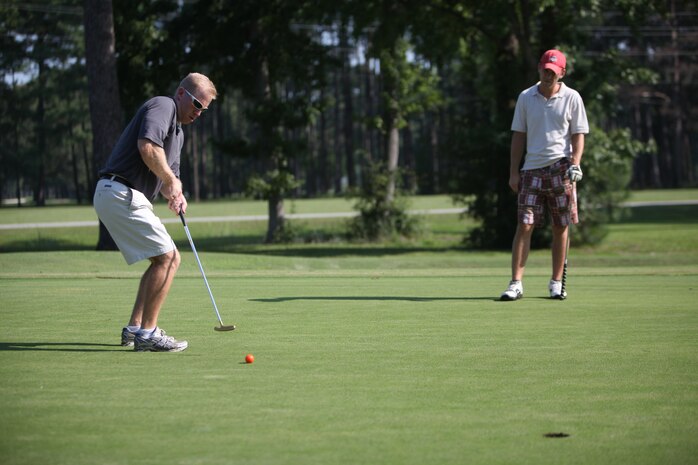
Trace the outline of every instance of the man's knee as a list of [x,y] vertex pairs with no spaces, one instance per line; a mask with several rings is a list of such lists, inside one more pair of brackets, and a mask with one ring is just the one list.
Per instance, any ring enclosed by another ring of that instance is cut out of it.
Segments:
[[151,263],[156,266],[166,267],[170,269],[177,270],[181,262],[181,257],[178,250],[175,249],[169,252],[155,257],[151,257]]
[[553,235],[558,236],[562,236],[567,231],[568,227],[567,225],[563,226],[559,225],[553,225],[552,227],[552,231]]
[[517,228],[517,236],[525,237],[531,235],[536,225],[532,224],[518,223]]

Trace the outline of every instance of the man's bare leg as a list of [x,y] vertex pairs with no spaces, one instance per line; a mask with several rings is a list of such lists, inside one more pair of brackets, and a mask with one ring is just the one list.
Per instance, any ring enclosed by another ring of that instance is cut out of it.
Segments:
[[569,226],[559,226],[553,225],[552,230],[552,280],[559,281],[562,279],[564,264]]
[[511,264],[512,270],[512,279],[508,287],[501,296],[499,300],[506,301],[510,301],[517,300],[523,297],[523,286],[522,281],[528,256],[530,249],[531,238],[534,226],[518,223],[512,246],[512,260]]
[[524,224],[519,223],[517,228],[512,247],[512,280],[521,281],[523,277],[528,256],[530,251],[531,237],[534,229],[534,225]]
[[149,329],[156,327],[160,310],[169,292],[170,286],[179,267],[181,259],[179,253],[177,249],[159,256],[150,258],[151,264],[142,276],[136,300],[129,323],[130,326],[138,326]]

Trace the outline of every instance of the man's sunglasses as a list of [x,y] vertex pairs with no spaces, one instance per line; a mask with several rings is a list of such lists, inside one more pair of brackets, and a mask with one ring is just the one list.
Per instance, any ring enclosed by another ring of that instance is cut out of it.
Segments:
[[193,95],[185,88],[184,89],[187,94],[188,94],[191,99],[193,106],[202,113],[208,109],[207,107],[204,107],[202,103]]

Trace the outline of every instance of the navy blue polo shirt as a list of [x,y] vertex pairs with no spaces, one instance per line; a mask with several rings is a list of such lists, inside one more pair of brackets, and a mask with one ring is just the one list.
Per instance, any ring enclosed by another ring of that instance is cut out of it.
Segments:
[[184,137],[181,126],[177,121],[177,107],[173,98],[160,96],[146,101],[139,109],[129,124],[124,130],[109,157],[104,168],[98,174],[116,174],[129,181],[133,187],[143,193],[151,202],[155,199],[162,186],[162,182],[145,164],[138,149],[138,139],[147,139],[164,149],[168,164],[176,176],[180,177],[180,158]]

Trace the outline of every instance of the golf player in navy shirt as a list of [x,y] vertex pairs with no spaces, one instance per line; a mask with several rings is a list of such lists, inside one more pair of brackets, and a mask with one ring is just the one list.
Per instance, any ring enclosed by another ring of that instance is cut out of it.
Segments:
[[162,96],[151,98],[142,105],[121,135],[100,174],[94,197],[94,206],[99,218],[108,230],[128,264],[148,259],[150,265],[142,276],[130,320],[121,333],[121,346],[134,346],[135,351],[178,352],[187,348],[188,343],[169,336],[157,326],[158,317],[180,263],[180,255],[173,241],[161,221],[154,213],[152,203],[159,193],[168,200],[168,206],[175,214],[184,213],[187,207],[180,179],[180,158],[184,137],[181,126],[193,123],[217,96],[216,88],[209,78],[199,73],[191,73],[182,80],[173,97]]

